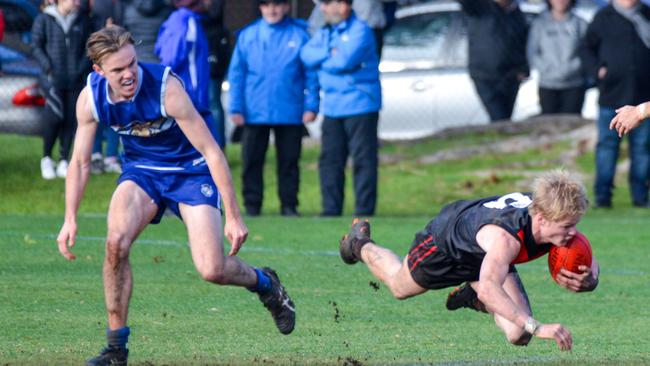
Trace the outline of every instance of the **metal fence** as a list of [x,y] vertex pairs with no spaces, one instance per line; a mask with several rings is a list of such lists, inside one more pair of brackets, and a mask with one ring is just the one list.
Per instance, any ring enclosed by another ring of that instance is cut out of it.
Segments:
[[[384,46],[380,65],[383,99],[383,107],[380,113],[380,137],[384,139],[406,139],[423,137],[452,126],[487,124],[489,118],[477,94],[468,72],[468,59],[467,18],[462,15],[459,4],[454,1],[433,1],[425,3],[410,4],[398,10],[396,23],[384,33]],[[30,56],[29,37],[32,22],[38,11],[37,5],[31,1],[0,0],[0,4],[5,20],[4,38],[0,46],[0,56],[3,72],[0,78],[0,132],[27,134],[39,134],[43,123],[43,99],[39,97],[36,86],[39,69]],[[512,117],[513,120],[521,120],[540,112],[537,90],[537,73],[533,70],[530,75],[521,85]],[[543,10],[545,5],[539,0],[532,0],[520,6],[529,20]],[[589,91],[583,112],[584,117],[594,118],[596,109],[596,91]],[[319,128],[317,124],[308,127],[313,137],[319,137]],[[585,9],[586,16],[592,16],[596,8]]]

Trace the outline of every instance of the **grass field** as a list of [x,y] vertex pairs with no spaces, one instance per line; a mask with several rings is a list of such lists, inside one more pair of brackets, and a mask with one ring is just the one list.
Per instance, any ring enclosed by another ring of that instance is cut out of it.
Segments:
[[[275,179],[268,180],[266,216],[247,220],[251,235],[239,256],[251,264],[275,267],[297,305],[298,324],[291,336],[281,336],[255,295],[239,288],[217,287],[201,281],[192,266],[182,222],[170,216],[146,230],[134,245],[131,255],[135,283],[129,321],[132,331],[129,343],[131,365],[477,365],[489,364],[523,365],[650,365],[650,310],[645,306],[649,297],[650,212],[631,208],[623,175],[620,179],[613,211],[590,211],[578,227],[589,237],[602,269],[599,289],[589,294],[572,294],[553,284],[543,259],[519,267],[537,318],[544,322],[561,322],[574,333],[574,351],[561,353],[552,342],[536,340],[527,347],[510,346],[488,316],[465,310],[450,313],[443,308],[447,291],[432,292],[401,302],[392,298],[384,286],[373,287],[373,278],[363,266],[346,266],[338,259],[337,242],[349,224],[350,216],[334,219],[316,218],[319,205],[316,166],[317,148],[308,148],[302,165],[301,218],[289,219],[276,216]],[[79,365],[104,345],[105,316],[101,278],[106,205],[116,176],[93,177],[79,219],[80,230],[75,262],[66,262],[58,253],[54,241],[63,217],[63,182],[44,182],[38,177],[39,141],[30,137],[0,136],[0,170],[0,191],[0,365]],[[372,219],[374,240],[404,255],[414,235],[444,203],[452,199],[504,193],[525,188],[530,173],[557,166],[556,157],[569,147],[559,144],[504,157],[490,155],[426,165],[416,163],[408,153],[451,147],[433,140],[415,146],[385,145],[381,152],[405,156],[399,163],[382,165],[378,216]],[[576,169],[590,177],[593,154],[587,154],[574,161]],[[238,149],[230,150],[236,186],[239,174]],[[471,135],[452,144],[489,143]],[[275,166],[269,164],[269,178]],[[351,214],[350,201],[345,214]]]

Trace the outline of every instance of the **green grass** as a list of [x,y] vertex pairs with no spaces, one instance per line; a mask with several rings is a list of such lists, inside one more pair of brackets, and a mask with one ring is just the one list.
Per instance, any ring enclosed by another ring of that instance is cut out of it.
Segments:
[[[631,208],[624,176],[619,178],[614,211],[590,211],[579,226],[589,237],[602,269],[600,286],[594,293],[572,294],[552,283],[544,259],[523,265],[519,268],[538,320],[563,323],[574,333],[574,351],[561,353],[552,342],[536,340],[527,347],[510,346],[489,317],[470,311],[447,312],[443,307],[447,291],[431,292],[402,302],[393,299],[383,285],[376,291],[370,284],[374,279],[363,265],[345,266],[337,256],[337,242],[349,223],[349,217],[329,219],[316,218],[320,204],[316,166],[317,148],[308,148],[302,163],[301,218],[287,219],[277,216],[273,155],[268,157],[266,212],[271,214],[246,221],[251,234],[239,256],[253,265],[270,265],[277,270],[297,305],[298,323],[294,334],[282,337],[254,294],[238,288],[216,287],[200,280],[192,264],[182,222],[167,216],[161,225],[150,226],[133,246],[131,257],[135,283],[129,321],[132,331],[129,343],[132,365],[384,365],[440,364],[463,365],[503,364],[548,365],[650,365],[650,310],[644,305],[650,296],[648,265],[650,236],[648,211]],[[105,316],[101,278],[106,207],[117,176],[93,176],[80,212],[76,262],[66,262],[58,253],[54,241],[63,217],[63,182],[43,182],[38,174],[40,144],[37,139],[0,135],[0,170],[0,190],[0,365],[73,365],[96,353],[104,343]],[[420,230],[442,205],[450,200],[525,189],[528,179],[523,172],[538,171],[554,167],[553,161],[567,146],[563,143],[506,156],[485,156],[428,165],[416,164],[410,152],[398,163],[381,166],[379,216],[373,219],[373,238],[404,256],[416,230]],[[577,166],[589,177],[592,173],[593,153],[578,158]],[[235,183],[239,187],[238,147],[229,149]],[[425,148],[436,141],[418,144],[412,148],[424,154],[434,150]],[[390,144],[381,151],[393,154],[404,147]],[[347,202],[346,214],[352,214],[351,202]],[[350,183],[346,197],[353,197]]]

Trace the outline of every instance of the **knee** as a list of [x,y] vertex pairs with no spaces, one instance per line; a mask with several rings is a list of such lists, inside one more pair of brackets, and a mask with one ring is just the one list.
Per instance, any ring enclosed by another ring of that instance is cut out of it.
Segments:
[[199,268],[198,271],[202,279],[208,282],[217,284],[224,285],[228,283],[226,275],[223,266],[214,265],[209,267],[203,268]]
[[390,284],[392,285],[388,286],[391,292],[395,299],[400,300],[404,300],[414,296],[398,286]]
[[532,337],[531,333],[525,332],[522,328],[521,330],[517,329],[518,330],[514,330],[506,332],[506,336],[509,343],[519,346],[526,346],[531,341]]
[[114,232],[110,232],[107,236],[106,245],[106,260],[110,263],[114,265],[128,258],[129,253],[130,241],[124,233]]
[[395,290],[391,289],[391,292],[395,298],[395,299],[400,300],[404,300],[410,297],[410,296],[399,290]]

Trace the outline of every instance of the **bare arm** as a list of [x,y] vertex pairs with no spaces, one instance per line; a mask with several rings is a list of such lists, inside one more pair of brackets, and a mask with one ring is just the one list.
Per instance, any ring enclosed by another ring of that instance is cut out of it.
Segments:
[[503,288],[503,285],[509,270],[510,264],[520,250],[520,243],[511,235],[503,229],[494,225],[486,225],[477,232],[477,241],[482,248],[486,251],[486,255],[482,263],[479,280],[478,297],[487,306],[489,310],[501,316],[511,322],[523,328],[526,320],[529,316],[525,310],[520,308],[512,301]]
[[203,119],[196,110],[180,82],[174,77],[170,77],[167,82],[164,104],[168,115],[174,118],[186,136],[192,144],[205,158],[212,177],[216,184],[222,197],[226,215],[226,222],[224,228],[224,232],[231,244],[229,255],[236,255],[248,236],[248,230],[243,221],[233,188],[231,174],[225,156],[212,136]]
[[57,238],[57,241],[60,253],[68,260],[73,260],[77,257],[69,251],[69,247],[73,247],[75,243],[77,228],[76,218],[79,206],[81,201],[88,181],[90,170],[90,159],[96,131],[97,127],[97,122],[92,115],[90,97],[86,87],[82,91],[77,99],[76,111],[78,124],[75,137],[73,153],[70,162],[66,178],[65,200],[66,206],[64,223]]
[[526,310],[521,308],[508,296],[503,287],[511,262],[515,259],[520,249],[520,243],[510,234],[503,229],[495,225],[486,225],[478,231],[476,239],[480,246],[486,251],[486,255],[482,263],[478,287],[478,297],[486,306],[490,312],[495,313],[521,328],[526,330],[526,323],[532,323],[537,325],[530,332],[535,336],[548,339],[554,339],[562,350],[570,350],[572,345],[572,337],[570,332],[560,324],[542,324],[533,319]]

